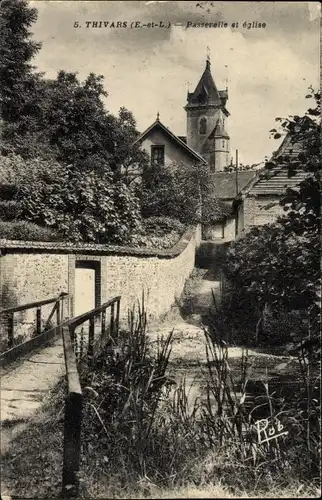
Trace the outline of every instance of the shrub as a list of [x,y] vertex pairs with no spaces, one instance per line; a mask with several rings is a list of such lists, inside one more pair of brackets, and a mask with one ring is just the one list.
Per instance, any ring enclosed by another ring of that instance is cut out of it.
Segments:
[[134,188],[125,184],[122,180],[118,180],[105,163],[93,157],[88,158],[80,170],[71,165],[67,166],[61,165],[55,161],[36,158],[27,161],[17,155],[9,155],[1,160],[3,168],[2,182],[12,187],[13,191],[13,201],[19,203],[19,215],[22,219],[45,227],[49,227],[61,234],[65,239],[76,242],[112,243],[121,244],[129,242],[130,236],[138,227],[141,217],[139,200],[136,195]]
[[9,200],[7,201],[0,201],[0,219],[1,219],[5,221],[11,221],[15,220],[19,218],[21,214],[21,203],[13,200]]
[[140,198],[143,217],[147,217],[160,216],[174,218],[185,224],[206,223],[211,223],[218,217],[222,217],[223,213],[222,206],[213,195],[213,180],[208,167],[204,165],[200,165],[187,168],[186,165],[173,163],[172,165],[163,166],[159,165],[155,168],[146,169],[143,175]]
[[11,221],[13,222],[0,221],[0,238],[3,239],[14,240],[37,241],[58,241],[59,239],[58,235],[53,231],[47,228],[42,227],[37,225],[30,222],[22,221]]
[[137,230],[131,234],[131,245],[139,247],[158,249],[165,249],[173,247],[177,243],[184,231],[185,225],[176,220],[169,217],[158,217],[150,217],[142,220],[141,224],[139,224]]
[[159,217],[156,216],[147,218],[142,221],[143,230],[145,234],[150,234],[162,236],[173,231],[179,233],[183,233],[185,226],[179,220],[168,217],[159,216]]

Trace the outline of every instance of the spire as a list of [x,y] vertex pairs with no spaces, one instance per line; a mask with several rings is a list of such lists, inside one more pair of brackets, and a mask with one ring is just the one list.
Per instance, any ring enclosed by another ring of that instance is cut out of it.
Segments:
[[207,46],[207,52],[206,67],[204,71],[194,92],[188,94],[188,106],[212,105],[221,106],[221,99],[218,91],[212,76],[210,66],[211,66],[210,59],[210,50]]
[[156,121],[160,121],[160,114],[158,110],[157,113]]
[[206,70],[207,68],[210,72],[210,64],[211,66],[210,57],[210,50],[209,46],[207,46],[207,50],[206,65]]

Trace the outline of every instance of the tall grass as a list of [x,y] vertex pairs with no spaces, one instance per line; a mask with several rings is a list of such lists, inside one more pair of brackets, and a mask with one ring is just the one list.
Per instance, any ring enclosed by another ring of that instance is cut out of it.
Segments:
[[[286,497],[317,497],[319,484],[320,419],[315,387],[318,381],[312,376],[313,368],[306,365],[311,360],[303,348],[301,390],[288,399],[274,392],[270,381],[263,379],[261,395],[254,397],[251,358],[245,348],[238,365],[229,358],[229,348],[212,327],[205,330],[207,363],[200,366],[200,378],[204,377],[204,390],[195,398],[188,397],[190,388],[184,378],[176,382],[168,376],[173,340],[172,332],[153,347],[147,333],[147,316],[144,304],[129,312],[129,329],[121,332],[119,342],[111,349],[106,349],[87,373],[83,373],[84,411],[82,443],[82,459],[80,477],[83,488],[79,498],[187,498]],[[41,498],[56,497],[60,486],[63,431],[64,388],[63,383],[44,421],[32,425],[19,437],[6,459],[7,467],[4,471],[10,481],[14,495],[21,498],[28,494]],[[271,426],[280,423],[289,433],[285,436],[260,444],[255,421],[265,417]]]
[[[290,401],[272,391],[268,380],[262,380],[262,394],[252,397],[252,367],[247,350],[244,350],[238,367],[231,365],[227,343],[210,328],[205,330],[207,364],[200,367],[205,383],[204,394],[191,401],[185,378],[176,383],[167,375],[173,340],[172,332],[165,338],[161,338],[153,350],[147,334],[147,314],[143,305],[129,312],[129,329],[121,333],[118,345],[102,354],[93,370],[84,376],[85,412],[83,435],[83,470],[91,477],[90,486],[93,495],[99,496],[100,488],[119,498],[126,494],[148,495],[154,488],[184,488],[190,485],[201,487],[219,482],[233,493],[266,492],[293,485],[295,476],[303,485],[309,482],[316,484],[319,464],[317,458],[319,417],[316,412],[314,419],[300,409],[303,404],[302,395],[298,394]],[[257,420],[265,418],[268,429],[283,430],[288,433],[263,442],[259,441]],[[309,432],[306,424],[310,419]]]

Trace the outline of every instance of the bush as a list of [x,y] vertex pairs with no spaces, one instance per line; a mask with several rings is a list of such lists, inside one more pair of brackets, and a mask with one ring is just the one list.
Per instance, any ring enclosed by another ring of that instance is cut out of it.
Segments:
[[0,201],[0,219],[4,220],[5,221],[10,221],[15,220],[19,218],[21,214],[21,203],[13,200],[9,200],[7,201]]
[[39,226],[30,222],[22,221],[8,222],[4,221],[0,221],[0,239],[14,240],[35,241],[58,241],[59,239],[58,235],[50,229]]
[[173,231],[179,233],[183,233],[185,226],[179,220],[168,217],[164,217],[160,216],[160,217],[155,216],[147,218],[142,221],[143,230],[145,234],[151,234],[155,235],[162,236],[169,233]]
[[44,227],[48,227],[60,233],[64,239],[75,242],[111,243],[122,244],[129,242],[131,234],[137,229],[141,218],[139,201],[132,187],[117,179],[106,163],[99,163],[99,159],[92,157],[82,164],[82,169],[78,170],[73,166],[63,166],[53,160],[46,160],[39,158],[25,160],[17,155],[9,155],[0,160],[3,170],[0,182],[13,189],[13,197],[10,203],[19,202],[19,218]]
[[167,249],[173,247],[178,241],[182,235],[185,229],[185,225],[176,220],[169,217],[150,217],[142,220],[136,231],[131,234],[131,245],[141,248],[159,249]]
[[213,181],[208,167],[201,165],[188,168],[186,165],[173,163],[174,164],[165,166],[160,165],[156,168],[146,169],[143,175],[140,198],[143,217],[149,217],[160,216],[174,218],[185,224],[207,223],[211,223],[217,218],[223,217],[223,207],[213,195]]

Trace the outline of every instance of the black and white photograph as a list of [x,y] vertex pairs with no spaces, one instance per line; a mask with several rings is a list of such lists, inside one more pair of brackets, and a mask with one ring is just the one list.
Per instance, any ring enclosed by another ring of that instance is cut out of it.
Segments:
[[0,325],[1,499],[44,499],[321,498],[321,147],[320,66],[321,4],[317,1],[226,1],[0,0]]

